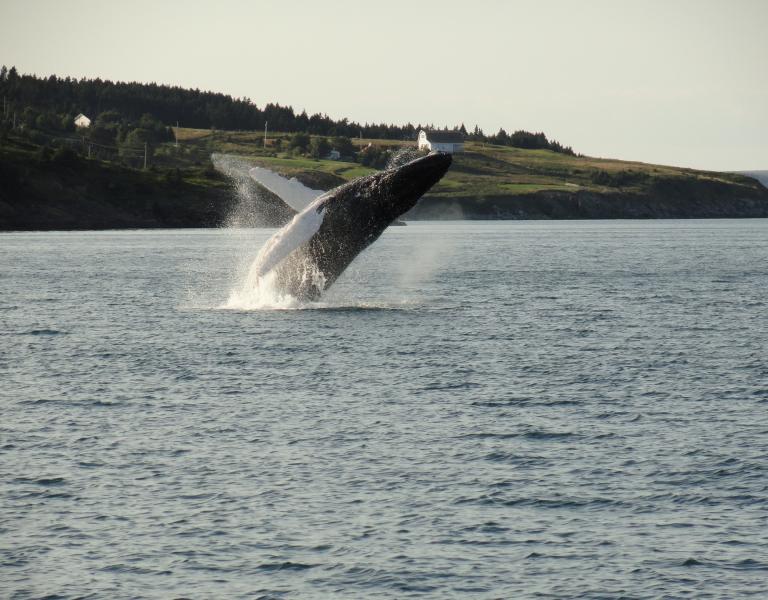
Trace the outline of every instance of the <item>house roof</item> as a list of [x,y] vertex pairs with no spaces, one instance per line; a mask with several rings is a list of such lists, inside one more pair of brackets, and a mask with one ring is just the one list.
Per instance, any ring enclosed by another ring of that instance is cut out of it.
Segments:
[[86,119],[90,120],[87,116],[82,113],[79,113],[75,118],[76,121],[82,117],[86,118]]
[[430,142],[443,143],[464,143],[464,136],[458,131],[432,130],[425,130],[427,138]]

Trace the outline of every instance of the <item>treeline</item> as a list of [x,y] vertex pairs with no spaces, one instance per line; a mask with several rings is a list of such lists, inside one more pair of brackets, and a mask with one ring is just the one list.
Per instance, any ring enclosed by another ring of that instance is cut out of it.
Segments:
[[[516,131],[509,135],[502,127],[497,134],[486,137],[485,141],[495,144],[527,149],[546,149],[565,154],[575,155],[571,147],[565,147],[555,140],[550,141],[543,132],[533,133],[521,130]],[[481,130],[479,130],[480,137],[484,137]]]
[[[108,111],[118,113],[125,123],[134,123],[143,118],[152,118],[167,126],[179,125],[192,128],[231,130],[262,130],[267,123],[270,130],[291,133],[298,132],[327,137],[362,137],[376,139],[415,140],[420,128],[434,129],[433,125],[411,124],[402,125],[358,123],[346,119],[334,120],[324,114],[296,113],[292,107],[271,103],[259,109],[249,98],[235,98],[224,94],[152,83],[124,82],[96,79],[77,79],[52,75],[47,78],[18,73],[15,67],[8,69],[4,65],[0,70],[0,94],[3,98],[3,116],[7,119],[15,112],[16,118],[40,129],[70,130],[75,115],[82,113],[93,119]],[[470,134],[463,125],[452,129],[459,131],[470,140],[524,148],[537,148],[572,154],[572,149],[550,140],[542,133],[517,131],[510,135],[502,129],[496,134],[486,135],[477,125]]]
[[328,138],[321,136],[312,136],[302,132],[298,132],[291,135],[286,139],[279,137],[272,142],[271,149],[275,152],[279,152],[297,157],[326,158],[332,150],[338,152],[340,158],[360,163],[361,165],[379,169],[385,168],[398,158],[398,154],[408,154],[412,159],[423,153],[414,148],[408,149],[403,149],[399,147],[387,147],[370,143],[365,147],[359,149],[355,147],[350,138],[345,136],[335,136]]
[[354,158],[357,152],[350,138],[345,136],[335,136],[328,138],[321,136],[312,136],[303,132],[297,132],[285,140],[278,138],[273,141],[272,148],[275,152],[288,152],[296,156],[306,156],[317,159],[324,158],[333,150],[339,152],[340,157],[350,158]]

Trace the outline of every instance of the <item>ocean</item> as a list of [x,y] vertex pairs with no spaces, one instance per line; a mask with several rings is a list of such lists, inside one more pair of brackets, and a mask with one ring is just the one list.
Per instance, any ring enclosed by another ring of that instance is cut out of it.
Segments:
[[270,229],[0,233],[0,596],[4,598],[563,598],[768,598],[768,220],[703,221],[419,222],[388,229],[315,305],[236,292]]

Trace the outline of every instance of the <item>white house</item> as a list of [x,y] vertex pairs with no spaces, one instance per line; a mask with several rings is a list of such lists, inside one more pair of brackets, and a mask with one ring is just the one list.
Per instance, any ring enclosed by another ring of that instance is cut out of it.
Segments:
[[418,137],[418,149],[434,150],[450,153],[459,153],[464,151],[464,140],[462,135],[459,131],[420,130]]
[[332,149],[329,154],[328,153],[327,159],[332,160],[340,160],[341,156],[340,152],[336,149]]
[[81,113],[74,118],[74,123],[77,128],[87,128],[91,125],[91,120],[86,116]]

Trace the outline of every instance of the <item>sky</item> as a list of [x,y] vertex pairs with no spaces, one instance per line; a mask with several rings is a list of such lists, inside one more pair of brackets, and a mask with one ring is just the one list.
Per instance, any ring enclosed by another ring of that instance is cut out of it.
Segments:
[[273,102],[361,122],[480,126],[487,133],[518,130],[540,131],[583,154],[715,170],[768,170],[768,0],[529,0],[290,1],[255,0],[181,1],[0,0],[0,64],[13,65],[22,73],[164,83],[210,90],[252,99],[258,106]]

